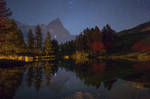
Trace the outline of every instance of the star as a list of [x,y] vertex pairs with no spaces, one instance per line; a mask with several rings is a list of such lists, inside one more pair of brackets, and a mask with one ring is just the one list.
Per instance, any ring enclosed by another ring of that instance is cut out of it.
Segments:
[[73,1],[70,1],[69,4],[72,5],[73,3]]
[[74,1],[69,1],[69,5],[71,9],[72,8],[73,2]]
[[55,34],[54,38],[56,39],[57,37]]

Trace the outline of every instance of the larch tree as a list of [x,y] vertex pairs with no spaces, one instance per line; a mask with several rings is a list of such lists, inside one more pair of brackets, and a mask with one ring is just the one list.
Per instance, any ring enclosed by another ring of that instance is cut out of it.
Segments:
[[23,36],[22,31],[18,29],[16,22],[14,20],[10,20],[10,26],[9,31],[5,34],[5,38],[3,39],[5,39],[3,43],[3,46],[1,46],[3,51],[3,53],[10,54],[19,53],[23,53],[26,46],[24,40]]
[[9,15],[10,17],[12,13],[11,13],[10,9],[7,8],[7,4],[5,0],[0,0],[0,53],[3,54],[11,54],[22,53],[23,49],[25,48],[25,44],[22,32],[20,31],[22,30],[19,30],[15,21],[15,20],[9,18]]
[[47,32],[47,34],[44,44],[44,52],[46,56],[48,56],[54,53],[53,48],[52,41],[51,40],[51,36],[49,32]]

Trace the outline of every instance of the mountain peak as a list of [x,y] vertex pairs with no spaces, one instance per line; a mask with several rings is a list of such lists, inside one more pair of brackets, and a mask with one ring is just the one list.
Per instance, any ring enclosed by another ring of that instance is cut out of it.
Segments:
[[54,25],[62,25],[62,23],[60,19],[61,18],[57,18],[55,19],[48,24],[48,26],[51,25],[49,26]]

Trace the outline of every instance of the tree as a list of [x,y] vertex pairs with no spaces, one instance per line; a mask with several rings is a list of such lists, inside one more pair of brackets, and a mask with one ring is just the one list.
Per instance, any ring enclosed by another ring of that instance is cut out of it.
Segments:
[[34,38],[33,34],[32,29],[29,29],[28,34],[28,47],[29,49],[33,49],[34,47]]
[[35,31],[35,40],[36,48],[38,49],[42,49],[42,33],[40,25],[37,25]]
[[77,50],[81,51],[85,50],[83,51],[88,50],[89,50],[88,41],[87,36],[86,35],[81,33],[80,35],[76,37],[76,42],[75,40]]
[[100,51],[101,53],[105,52],[103,42],[102,43],[103,37],[102,39],[103,35],[99,28],[97,26],[94,28],[88,29],[88,28],[83,31],[83,33],[78,36],[77,35],[76,42],[77,49],[87,51],[91,51],[99,53]]
[[51,37],[49,32],[47,32],[47,34],[44,44],[44,52],[46,56],[48,56],[53,53],[53,46],[51,41]]
[[58,52],[59,48],[58,41],[55,39],[52,40],[53,49],[55,54]]
[[22,31],[18,29],[16,22],[13,20],[9,20],[9,23],[10,27],[9,27],[7,32],[4,34],[3,35],[3,41],[1,43],[1,53],[4,54],[13,54],[22,53],[26,50],[24,50],[26,46],[24,40],[23,36]]
[[8,18],[11,14],[10,8],[9,10],[6,6],[7,4],[5,0],[0,0],[0,33],[3,33],[5,29],[6,30],[7,30],[9,21],[8,22]]
[[106,50],[109,51],[110,51],[114,44],[114,41],[116,37],[116,33],[108,24],[102,29],[103,37],[103,42]]
[[7,4],[5,0],[0,0],[0,50],[1,54],[10,54],[21,53],[23,52],[25,48],[25,44],[22,32],[23,31],[19,30],[15,21],[16,20],[10,19],[9,20],[9,16],[13,13],[11,13],[10,8],[9,10],[6,6]]

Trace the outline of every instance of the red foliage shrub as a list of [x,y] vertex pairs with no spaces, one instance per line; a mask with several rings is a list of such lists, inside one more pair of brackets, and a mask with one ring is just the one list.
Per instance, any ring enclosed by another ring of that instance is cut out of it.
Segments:
[[132,50],[137,51],[150,51],[150,42],[146,41],[139,41],[141,42],[137,42],[137,43],[133,45]]
[[96,42],[92,43],[91,47],[93,51],[103,51],[104,49],[104,44],[101,42]]

